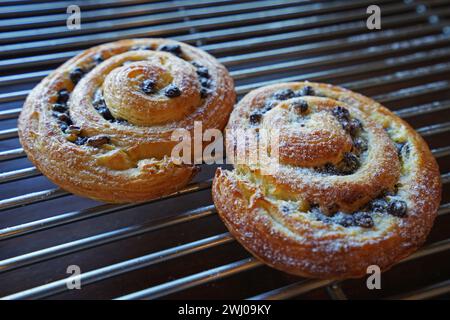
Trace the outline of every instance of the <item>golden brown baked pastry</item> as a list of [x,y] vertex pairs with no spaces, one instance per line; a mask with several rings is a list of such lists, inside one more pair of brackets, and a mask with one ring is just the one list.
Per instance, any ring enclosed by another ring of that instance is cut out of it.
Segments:
[[113,42],[88,49],[65,63],[43,80],[28,96],[19,119],[19,137],[25,151],[30,159],[40,171],[61,187],[76,194],[109,202],[131,202],[142,201],[173,192],[187,184],[197,169],[191,165],[176,165],[170,158],[172,147],[177,143],[170,140],[173,129],[182,128],[193,131],[194,121],[202,121],[203,131],[210,128],[221,129],[225,126],[234,103],[235,97],[233,82],[226,69],[207,53],[183,43],[162,39],[133,39]]
[[[218,212],[230,231],[245,248],[268,265],[299,276],[338,279],[365,276],[368,265],[377,265],[384,271],[397,261],[411,254],[424,242],[436,216],[441,194],[441,183],[437,164],[425,142],[409,125],[380,104],[355,92],[326,84],[298,82],[278,84],[257,89],[246,95],[232,112],[226,131],[241,129],[257,129],[261,133],[265,130],[270,138],[279,130],[278,158],[272,148],[266,162],[236,164],[233,171],[217,170],[213,185],[213,196]],[[232,139],[227,151],[246,147]]]

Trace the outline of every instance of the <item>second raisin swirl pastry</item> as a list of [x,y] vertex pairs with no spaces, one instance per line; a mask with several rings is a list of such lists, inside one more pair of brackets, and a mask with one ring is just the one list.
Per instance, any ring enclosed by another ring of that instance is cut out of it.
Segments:
[[[240,102],[232,113],[228,127],[228,133],[238,129],[255,130],[261,135],[264,130],[271,137],[278,133],[278,154],[271,149],[269,157],[264,161],[237,163],[232,171],[218,169],[213,184],[213,198],[220,216],[236,239],[262,261],[276,268],[301,276],[336,279],[365,276],[368,265],[378,265],[383,271],[416,250],[425,240],[433,224],[440,201],[441,187],[437,164],[425,142],[409,125],[377,102],[354,92],[330,85],[314,83],[285,83],[260,88],[249,93]],[[249,146],[230,139],[227,149],[236,151]]]
[[61,187],[73,193],[109,202],[130,202],[143,201],[175,191],[189,182],[196,170],[193,165],[176,165],[171,159],[171,149],[177,143],[171,140],[172,133],[177,127],[193,131],[195,121],[201,121],[203,130],[211,128],[223,130],[235,100],[233,82],[226,69],[207,53],[183,43],[162,39],[133,39],[104,44],[84,51],[61,66],[44,79],[29,95],[19,119],[19,138],[28,156],[40,171]]

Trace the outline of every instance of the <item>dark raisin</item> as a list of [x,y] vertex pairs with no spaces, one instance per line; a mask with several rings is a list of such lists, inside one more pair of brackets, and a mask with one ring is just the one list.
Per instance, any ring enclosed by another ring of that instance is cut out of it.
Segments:
[[326,215],[321,211],[319,207],[315,206],[314,206],[310,208],[310,210],[314,215],[316,219],[316,220],[321,221],[328,224],[332,223],[332,219]]
[[332,113],[338,120],[345,120],[349,121],[349,117],[350,117],[349,111],[345,108],[340,106],[336,106],[338,107],[333,108]]
[[177,56],[179,56],[182,54],[182,50],[180,45],[176,44],[167,44],[159,47],[159,50],[162,51],[168,52]]
[[346,132],[350,132],[350,122],[348,120],[344,119],[338,119],[338,120],[340,123],[342,127]]
[[206,98],[211,92],[212,91],[207,88],[203,87],[201,87],[200,92],[201,99],[202,98]]
[[333,164],[329,163],[327,163],[326,165],[325,163],[324,169],[326,173],[334,175],[338,174],[338,170],[337,169]]
[[291,212],[290,208],[286,205],[282,205],[281,207],[281,211],[285,214],[287,214],[291,213]]
[[71,71],[69,75],[71,80],[74,84],[77,84],[81,79],[84,76],[85,72],[84,70],[78,67],[76,67]]
[[403,148],[405,144],[403,143],[395,143],[395,145],[397,149],[398,154],[400,155]]
[[106,104],[103,98],[98,98],[98,99],[96,98],[93,102],[93,104],[96,109],[105,108],[106,108]]
[[362,124],[359,119],[354,118],[350,120],[349,125],[348,132],[353,136],[354,136],[358,133],[361,128],[362,130]]
[[77,138],[74,143],[77,145],[83,145],[87,142],[88,138],[86,137],[77,137]]
[[310,86],[307,86],[303,87],[300,91],[301,96],[314,96],[315,94],[314,89]]
[[209,71],[206,67],[202,66],[199,67],[198,66],[196,71],[198,75],[202,78],[209,78],[210,76]]
[[353,225],[354,224],[354,220],[352,215],[341,215],[336,218],[335,222],[345,227],[349,227]]
[[260,113],[252,113],[250,116],[250,123],[252,124],[256,124],[260,123],[262,116]]
[[370,210],[374,212],[382,213],[386,212],[388,205],[385,199],[376,199],[372,201],[369,206]]
[[408,156],[409,152],[410,152],[410,148],[408,143],[395,143],[395,145],[396,145],[399,157],[402,156]]
[[144,93],[149,94],[154,93],[156,88],[156,83],[154,80],[150,79],[147,79],[143,81],[141,85],[141,88]]
[[353,213],[353,218],[356,225],[362,227],[366,228],[370,228],[374,226],[374,222],[372,218],[369,213],[365,212],[358,212],[354,214]]
[[203,65],[196,61],[192,61],[191,64],[197,68],[204,67]]
[[265,113],[269,111],[274,108],[277,104],[275,101],[266,101],[264,105],[261,110],[262,113]]
[[90,146],[95,147],[99,147],[110,142],[110,138],[107,136],[94,136],[96,137],[91,137],[87,139],[87,144]]
[[54,112],[55,111],[57,112],[61,112],[63,113],[68,111],[68,109],[67,105],[62,105],[64,104],[55,103],[57,104],[54,104],[52,108]]
[[209,88],[211,85],[211,80],[206,78],[200,78],[200,82],[201,86],[206,87],[204,88]]
[[339,173],[337,169],[334,165],[330,163],[326,163],[323,167],[321,167],[315,169],[321,173],[327,174],[336,175]]
[[100,114],[100,115],[107,120],[114,120],[114,118],[110,111],[107,107],[101,107],[97,109]]
[[297,100],[292,103],[293,107],[296,112],[301,114],[306,112],[308,109],[308,103],[306,101],[302,100]]
[[402,149],[402,155],[404,156],[408,156],[410,152],[411,149],[409,144],[407,143],[405,143],[404,147]]
[[115,119],[115,123],[116,122],[120,124],[128,124],[128,121],[124,119]]
[[64,132],[68,129],[68,124],[63,122],[60,122],[59,125],[60,129]]
[[66,89],[61,89],[58,93],[57,103],[64,105],[66,105],[69,99],[70,95],[69,91]]
[[53,115],[56,118],[60,121],[70,125],[71,124],[71,120],[68,114],[66,113],[62,113],[54,112]]
[[99,53],[94,56],[94,61],[98,64],[104,61],[104,59],[102,55],[100,54],[102,53]]
[[355,138],[353,142],[354,144],[355,151],[360,153],[361,152],[367,151],[368,147],[367,143],[364,139],[360,138]]
[[393,200],[393,201],[389,203],[387,210],[389,214],[399,217],[402,217],[406,215],[407,209],[407,203],[401,200]]
[[165,89],[164,93],[167,97],[172,98],[177,97],[181,95],[181,90],[175,85],[171,84]]
[[94,105],[97,105],[103,102],[104,101],[103,98],[101,90],[97,90],[94,95],[93,102]]
[[276,91],[273,95],[274,98],[278,100],[286,100],[293,97],[294,95],[294,94],[293,90],[289,89],[281,89],[283,90]]
[[344,173],[348,174],[352,173],[357,170],[360,164],[358,157],[352,153],[348,152],[344,154],[344,157],[341,164],[341,168],[340,168],[343,172]]

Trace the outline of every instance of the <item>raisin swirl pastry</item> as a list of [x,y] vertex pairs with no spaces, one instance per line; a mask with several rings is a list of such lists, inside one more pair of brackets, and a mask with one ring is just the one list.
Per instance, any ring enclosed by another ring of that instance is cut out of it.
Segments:
[[41,172],[62,188],[76,194],[107,202],[136,202],[148,200],[177,190],[188,183],[197,170],[194,165],[177,165],[171,158],[171,150],[176,143],[170,139],[174,129],[183,128],[192,131],[195,121],[201,121],[203,130],[211,128],[224,129],[235,100],[233,82],[226,69],[207,53],[183,43],[162,39],[132,39],[109,43],[88,49],[65,63],[44,79],[29,95],[19,118],[19,134],[20,140],[29,158]]
[[[441,183],[437,164],[425,142],[409,125],[380,104],[362,95],[331,85],[305,82],[277,84],[257,89],[246,95],[232,112],[227,130],[243,129],[269,132],[269,137],[278,130],[278,154],[271,151],[268,161],[236,164],[233,171],[217,170],[213,184],[213,198],[221,218],[240,243],[258,258],[269,265],[286,272],[306,277],[333,279],[351,278],[365,276],[368,265],[377,265],[384,271],[397,261],[411,254],[424,242],[436,216],[441,194]],[[247,147],[231,139],[226,151]]]

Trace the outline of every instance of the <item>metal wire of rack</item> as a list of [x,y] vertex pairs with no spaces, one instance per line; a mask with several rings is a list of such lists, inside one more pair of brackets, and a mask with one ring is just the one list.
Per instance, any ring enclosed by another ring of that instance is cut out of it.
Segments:
[[[127,0],[35,2],[34,1],[0,1],[0,296],[10,299],[58,298],[63,299],[144,299],[167,298],[332,299],[381,298],[420,299],[449,296],[450,288],[449,258],[450,252],[450,139],[450,0],[404,1],[376,0],[382,11],[382,31],[369,31],[366,26],[366,8],[374,1],[324,1],[286,0],[152,1]],[[64,61],[91,45],[124,38],[169,37],[195,45],[215,55],[231,71],[239,97],[252,89],[272,82],[307,80],[335,83],[373,97],[410,122],[429,144],[440,165],[444,185],[443,200],[435,226],[426,245],[383,275],[383,290],[367,290],[364,279],[338,281],[304,279],[279,272],[263,265],[239,246],[218,219],[209,192],[215,166],[204,166],[196,180],[179,192],[142,204],[112,205],[76,197],[50,183],[26,158],[17,138],[16,121],[25,97],[36,83]],[[65,8],[70,4],[79,4],[82,11],[82,29],[67,30]],[[69,290],[66,285],[66,267],[72,264],[80,265],[82,290]]]

